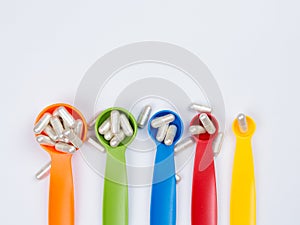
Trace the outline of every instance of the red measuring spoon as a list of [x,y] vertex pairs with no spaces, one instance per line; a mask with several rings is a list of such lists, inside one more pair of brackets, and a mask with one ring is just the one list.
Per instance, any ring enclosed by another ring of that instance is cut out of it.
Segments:
[[[207,113],[208,116],[213,123],[216,128],[216,132],[211,135],[207,133],[196,135],[193,136],[197,144],[196,149],[196,153],[194,163],[193,183],[192,188],[192,213],[191,217],[192,221],[192,225],[217,225],[217,203],[216,180],[215,175],[214,156],[213,149],[212,145],[214,140],[218,134],[219,126],[217,121],[211,114]],[[203,125],[199,119],[200,114],[195,116],[189,125]]]

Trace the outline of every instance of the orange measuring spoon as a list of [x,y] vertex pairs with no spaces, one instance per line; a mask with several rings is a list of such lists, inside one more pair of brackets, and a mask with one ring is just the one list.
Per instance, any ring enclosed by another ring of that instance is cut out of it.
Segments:
[[[48,152],[51,158],[50,182],[49,195],[49,210],[48,225],[74,225],[74,190],[73,183],[72,166],[71,162],[72,154],[59,152],[54,147],[50,146],[40,145],[47,152]],[[70,105],[62,103],[47,106],[38,116],[35,122],[35,125],[46,112],[52,114],[57,108],[61,106],[65,107],[72,116],[76,119],[81,119],[83,123],[83,130],[81,139],[85,142],[87,131],[87,124],[82,114],[74,107]]]

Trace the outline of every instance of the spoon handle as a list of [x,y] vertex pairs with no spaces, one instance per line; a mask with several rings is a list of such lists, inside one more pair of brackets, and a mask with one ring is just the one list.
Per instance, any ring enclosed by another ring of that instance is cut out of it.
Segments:
[[242,225],[240,224],[255,225],[256,223],[256,199],[255,182],[254,167],[252,151],[251,142],[251,136],[245,137],[236,136],[237,140],[233,167],[232,178],[231,196],[230,219],[230,224],[233,225]]
[[194,169],[192,191],[192,225],[217,225],[217,196],[216,187],[215,168],[214,164],[212,146],[211,142],[206,142],[198,141],[196,149],[196,154],[194,164]]
[[160,143],[157,147],[154,172],[153,179],[151,200],[150,221],[150,225],[156,225],[160,224],[167,225],[176,225],[176,183],[175,174],[174,151],[174,145],[168,146]]
[[128,225],[128,194],[127,175],[126,168],[125,149],[119,149],[117,150],[108,150],[107,152],[106,167],[104,183],[103,204],[103,225]]
[[51,162],[50,178],[49,201],[49,225],[74,225],[74,194],[73,181],[71,159],[73,155],[69,154],[53,153],[55,154],[51,154],[52,164]]

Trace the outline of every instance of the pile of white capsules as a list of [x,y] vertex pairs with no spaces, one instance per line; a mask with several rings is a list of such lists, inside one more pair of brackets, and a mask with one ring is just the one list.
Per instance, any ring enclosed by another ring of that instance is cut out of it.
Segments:
[[65,107],[61,106],[56,109],[53,113],[53,115],[49,113],[45,113],[41,118],[36,124],[33,131],[37,134],[36,139],[39,144],[49,146],[54,146],[57,151],[65,153],[75,153],[77,148],[81,147],[83,143],[81,139],[83,130],[83,121],[79,119],[75,120],[73,116],[69,113]]
[[99,134],[103,136],[105,140],[109,141],[111,147],[118,147],[121,142],[127,137],[132,137],[134,132],[129,120],[125,114],[117,110],[112,110],[110,116],[102,123],[98,129]]
[[206,113],[201,113],[199,117],[199,119],[203,126],[199,125],[193,125],[189,127],[189,131],[192,135],[196,135],[206,133],[206,132],[211,135],[215,133],[216,131],[216,129],[213,123],[210,119]]
[[160,117],[155,118],[151,123],[151,126],[158,129],[156,137],[156,140],[159,142],[164,142],[164,144],[169,146],[173,144],[177,131],[177,126],[173,125],[168,125],[171,123],[175,120],[175,116],[172,114],[167,114],[167,115]]
[[[193,111],[200,113],[199,118],[200,124],[202,125],[191,125],[189,128],[189,133],[192,135],[196,135],[203,134],[207,133],[211,135],[216,133],[216,128],[215,126],[207,114],[212,112],[212,109],[209,107],[201,105],[196,103],[192,103],[189,108]],[[177,153],[193,145],[195,141],[193,137],[189,137],[175,145],[174,152]],[[224,135],[221,131],[215,139],[213,143],[213,150],[216,157],[220,152],[223,140]]]

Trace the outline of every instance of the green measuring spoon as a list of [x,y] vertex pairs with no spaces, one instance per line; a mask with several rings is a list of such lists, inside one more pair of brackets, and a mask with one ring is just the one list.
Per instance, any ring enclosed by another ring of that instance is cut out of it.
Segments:
[[[125,109],[121,108],[113,107],[115,108],[110,108],[102,112],[98,117],[95,124],[95,132],[98,139],[101,144],[105,147],[107,152],[106,165],[105,175],[104,182],[103,205],[103,225],[128,225],[128,184],[127,180],[126,159],[125,154],[127,146],[133,141],[137,133],[137,124],[135,119],[133,115]],[[99,134],[98,129],[104,121],[110,117],[111,111],[117,110],[121,113],[125,114],[128,118],[131,125],[133,129],[133,134],[131,137],[127,137],[120,143],[118,147],[111,147],[109,141],[105,140],[103,136]]]

